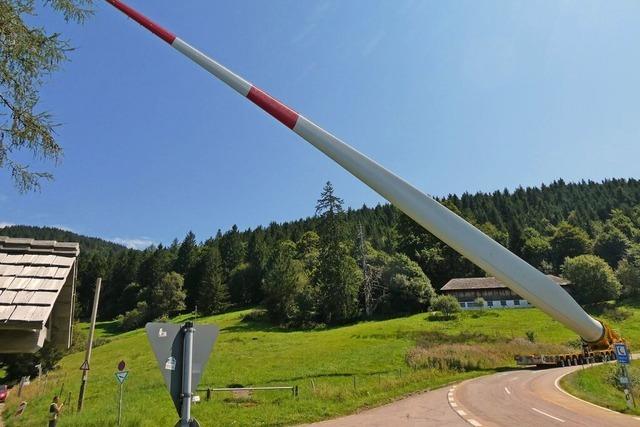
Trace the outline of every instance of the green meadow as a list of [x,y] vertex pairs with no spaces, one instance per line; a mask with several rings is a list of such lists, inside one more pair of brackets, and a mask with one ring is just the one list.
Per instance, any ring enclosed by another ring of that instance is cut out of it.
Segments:
[[[613,410],[632,414],[636,415],[640,415],[640,409],[638,406],[634,409],[629,409],[626,403],[623,391],[617,386],[617,379],[620,374],[618,363],[610,363],[583,370],[579,370],[563,378],[560,383],[565,390],[582,399]],[[640,365],[640,361],[633,361],[629,369],[630,375],[635,381],[635,388],[632,388],[636,405],[640,405]]]
[[[426,313],[388,320],[366,321],[346,326],[314,330],[285,330],[260,322],[242,320],[249,310],[196,319],[196,324],[215,323],[222,329],[201,382],[201,387],[298,385],[300,394],[295,398],[289,391],[257,392],[250,396],[234,396],[230,393],[214,393],[211,401],[204,401],[205,393],[200,393],[203,401],[194,406],[193,413],[203,426],[289,425],[331,418],[392,401],[406,395],[515,366],[510,355],[493,367],[463,371],[426,368],[410,368],[406,356],[421,340],[425,346],[445,345],[449,342],[486,343],[523,339],[529,330],[535,334],[536,342],[563,345],[576,340],[576,335],[537,309],[516,309],[463,313],[456,320],[432,321]],[[114,322],[98,323],[96,334],[104,343],[94,349],[83,412],[75,413],[84,353],[74,353],[63,358],[59,368],[24,389],[22,399],[29,403],[22,417],[12,416],[19,401],[15,392],[8,401],[4,417],[6,426],[45,425],[49,401],[64,386],[62,401],[71,396],[60,422],[60,426],[108,426],[116,424],[118,385],[114,376],[118,362],[125,359],[129,376],[124,386],[123,426],[173,426],[178,418],[165,387],[155,359],[142,329],[118,335]],[[640,309],[630,308],[631,316],[622,322],[609,322],[633,343],[640,338]],[[185,320],[184,316],[172,320],[179,323]]]

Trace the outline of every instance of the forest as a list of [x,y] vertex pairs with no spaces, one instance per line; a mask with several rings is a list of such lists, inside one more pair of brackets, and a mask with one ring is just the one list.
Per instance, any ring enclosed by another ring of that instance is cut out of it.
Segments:
[[[53,228],[26,226],[4,227],[0,235],[81,242],[78,279],[77,312],[80,319],[88,316],[96,278],[103,277],[99,317],[104,320],[116,319],[123,330],[136,328],[151,320],[190,311],[208,315],[240,307],[260,306],[258,314],[281,326],[296,327],[342,324],[374,316],[387,316],[424,311],[439,303],[438,291],[450,278],[484,276],[483,272],[389,204],[345,210],[335,188],[328,182],[321,191],[313,217],[242,230],[235,226],[200,240],[192,232],[168,245],[158,245],[139,252],[101,239],[89,238]],[[574,295],[581,303],[588,304],[606,300],[635,297],[640,293],[640,181],[635,179],[611,179],[600,182],[586,181],[568,184],[562,180],[538,187],[442,197],[439,201],[542,271],[565,276],[574,283]]]

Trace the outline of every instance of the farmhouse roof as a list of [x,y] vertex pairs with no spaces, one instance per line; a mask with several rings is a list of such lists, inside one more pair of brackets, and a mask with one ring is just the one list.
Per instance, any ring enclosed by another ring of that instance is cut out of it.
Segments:
[[73,243],[16,238],[0,236],[0,328],[16,326],[32,326],[39,329],[45,324],[51,313],[55,302],[70,274],[73,274],[74,265],[79,254],[79,243]]
[[[465,290],[471,290],[494,289],[507,288],[507,286],[494,277],[476,277],[474,278],[455,278],[446,283],[441,289],[442,291]],[[566,279],[553,275],[548,274],[547,276],[557,284],[563,286],[570,284]]]

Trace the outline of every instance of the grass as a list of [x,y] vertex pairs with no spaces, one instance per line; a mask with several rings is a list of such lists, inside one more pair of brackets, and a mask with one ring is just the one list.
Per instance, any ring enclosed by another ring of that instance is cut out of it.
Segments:
[[[568,392],[582,399],[613,410],[636,415],[640,415],[640,410],[637,406],[635,409],[628,409],[623,391],[617,384],[617,377],[619,377],[619,366],[615,363],[610,363],[601,365],[591,368],[577,371],[566,376],[561,380],[560,385]],[[640,405],[640,368],[640,361],[633,361],[630,370],[630,375],[635,383],[635,387],[633,390],[636,403]]]
[[[415,347],[439,346],[462,341],[490,344],[526,337],[526,331],[534,331],[538,342],[562,345],[576,339],[576,335],[535,308],[464,313],[451,321],[428,321],[425,313],[391,320],[362,322],[348,326],[307,331],[283,330],[264,323],[241,321],[249,310],[198,319],[196,323],[216,323],[222,330],[200,384],[221,387],[235,384],[263,386],[268,385],[299,385],[299,395],[297,399],[286,392],[256,392],[250,399],[239,399],[227,394],[214,394],[212,401],[194,405],[193,414],[203,425],[262,426],[288,425],[330,418],[388,402],[414,392],[435,388],[448,383],[492,372],[514,364],[510,356],[486,368],[468,371],[460,369],[409,368],[407,357]],[[15,394],[10,397],[4,416],[7,427],[16,426],[44,425],[50,400],[64,384],[63,401],[71,391],[71,400],[61,421],[64,426],[115,426],[118,388],[114,375],[117,363],[126,360],[129,377],[126,382],[123,416],[125,426],[173,425],[177,416],[165,388],[154,356],[142,329],[119,335],[112,322],[100,322],[95,335],[110,341],[94,349],[84,409],[80,415],[71,413],[77,398],[81,373],[82,353],[71,354],[62,360],[59,368],[23,390],[23,398],[30,403],[21,419],[11,416],[19,402]],[[610,322],[634,343],[640,338],[640,309],[633,308],[631,317],[620,323]],[[187,317],[183,316],[173,320],[181,323]]]

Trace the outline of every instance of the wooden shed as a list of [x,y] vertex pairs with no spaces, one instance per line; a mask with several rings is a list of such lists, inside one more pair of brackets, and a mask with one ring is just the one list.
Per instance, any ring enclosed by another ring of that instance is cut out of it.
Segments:
[[34,352],[40,349],[46,340],[50,340],[57,348],[66,349],[71,345],[75,284],[77,273],[77,258],[79,254],[79,243],[74,243],[15,238],[0,236],[0,353],[17,353]]

